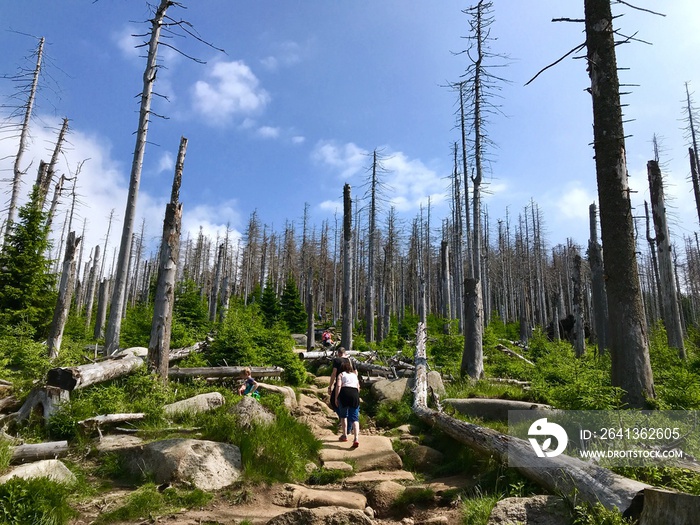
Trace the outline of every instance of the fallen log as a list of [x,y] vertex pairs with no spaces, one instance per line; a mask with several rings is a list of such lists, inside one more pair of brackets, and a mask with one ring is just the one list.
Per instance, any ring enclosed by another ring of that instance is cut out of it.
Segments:
[[521,387],[525,390],[530,388],[531,384],[530,381],[524,381],[508,378],[484,378],[487,382],[517,386]]
[[13,410],[21,406],[21,401],[14,396],[9,396],[4,398],[0,399],[0,412],[3,412],[7,410]]
[[551,410],[552,406],[524,401],[486,398],[478,398],[458,399],[454,399],[444,399],[443,404],[452,406],[458,413],[472,417],[476,417],[486,420],[495,420],[508,421],[508,410]]
[[495,348],[502,352],[513,357],[519,358],[530,365],[535,366],[535,364],[534,363],[523,356],[501,344],[497,344]]
[[54,459],[66,456],[69,450],[68,441],[57,441],[55,442],[50,442],[34,444],[26,444],[10,447],[11,453],[10,464],[18,464],[28,462],[32,462],[47,459]]
[[[148,349],[141,347],[135,347],[122,350],[106,359],[83,365],[72,367],[65,367],[50,369],[47,375],[47,385],[71,391],[126,375],[134,371],[144,364]],[[169,361],[176,361],[202,349],[208,342],[204,341],[185,348],[170,350]]]
[[100,415],[79,421],[78,424],[85,428],[95,428],[99,430],[100,426],[119,423],[130,421],[134,421],[143,420],[145,417],[145,413],[115,413],[113,414]]
[[231,366],[223,366],[221,367],[203,367],[183,368],[175,367],[169,369],[168,376],[175,379],[196,377],[207,378],[221,378],[228,377],[236,379],[243,379],[245,376],[244,369],[250,368],[252,378],[275,377],[281,376],[284,371],[282,367],[253,367]]
[[[318,359],[325,358],[332,359],[337,355],[335,350],[327,350],[323,351],[317,351],[299,352],[298,355],[300,359]],[[352,357],[375,358],[377,353],[373,351],[346,351],[344,356]]]
[[47,378],[47,385],[60,388],[68,391],[72,391],[129,374],[145,364],[145,358],[129,353],[121,353],[110,359],[89,364],[72,367],[53,368],[48,371]]
[[547,458],[550,467],[543,468],[531,459],[533,452],[531,445],[526,441],[483,427],[452,418],[441,412],[428,408],[427,397],[427,363],[425,346],[426,330],[424,323],[419,323],[417,332],[415,362],[416,366],[416,381],[414,391],[413,412],[423,421],[443,431],[454,439],[480,454],[496,458],[505,463],[509,457],[517,457],[519,464],[524,466],[513,467],[526,477],[552,493],[567,496],[576,493],[576,497],[593,505],[599,502],[608,509],[617,508],[624,512],[631,506],[632,501],[639,492],[652,487],[646,484],[620,476],[607,469],[564,455]]
[[697,523],[700,512],[700,498],[699,496],[652,488],[644,490],[643,506],[643,510],[640,517],[639,525],[683,525],[693,523]]

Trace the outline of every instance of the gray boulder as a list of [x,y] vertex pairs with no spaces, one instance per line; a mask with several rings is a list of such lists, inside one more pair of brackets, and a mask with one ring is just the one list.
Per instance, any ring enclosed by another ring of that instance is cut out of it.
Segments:
[[66,484],[72,484],[76,482],[74,474],[59,460],[54,459],[52,460],[45,460],[22,465],[14,468],[8,473],[0,477],[0,485],[15,477],[25,479],[30,479],[44,477],[56,482]]
[[521,524],[536,525],[569,525],[570,517],[566,505],[562,499],[556,496],[539,495],[525,498],[506,498],[498,502],[491,512],[487,525],[517,525]]
[[257,400],[250,396],[244,396],[241,401],[230,408],[229,412],[237,417],[238,424],[243,428],[250,428],[253,424],[262,425],[272,424],[275,420],[275,415],[268,410]]
[[128,470],[136,476],[144,474],[152,476],[156,483],[187,482],[202,490],[217,490],[232,484],[240,478],[242,471],[241,454],[239,448],[233,445],[211,441],[187,439],[169,439],[151,443],[138,450],[126,451],[126,465]]
[[[415,383],[414,378],[402,378],[398,379],[381,379],[372,385],[371,391],[375,398],[378,402],[395,401],[400,401],[405,393],[410,393]],[[427,376],[429,387],[442,398],[445,396],[445,388],[440,374],[435,371],[430,371]]]
[[225,401],[223,395],[218,392],[211,392],[202,394],[170,404],[164,406],[164,411],[167,416],[173,416],[186,413],[197,413],[209,411],[223,405]]

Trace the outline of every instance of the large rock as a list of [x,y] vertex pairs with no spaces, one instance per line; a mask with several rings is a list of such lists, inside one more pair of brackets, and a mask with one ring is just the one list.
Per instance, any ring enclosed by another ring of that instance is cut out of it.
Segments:
[[156,483],[179,482],[189,482],[203,490],[216,490],[230,485],[240,478],[242,471],[241,454],[239,448],[233,445],[211,441],[187,439],[169,439],[151,443],[136,451],[126,451],[126,467],[135,475],[145,474],[152,477]]
[[261,403],[251,396],[244,396],[240,402],[232,406],[229,410],[230,413],[237,416],[238,425],[244,428],[250,428],[253,424],[260,425],[266,425],[275,422],[275,415],[260,404]]
[[301,507],[312,508],[333,506],[363,510],[367,505],[367,499],[362,493],[349,490],[315,489],[292,484],[287,484],[281,492],[275,494],[273,501],[276,505],[288,507]]
[[293,339],[296,346],[302,346],[306,347],[308,339],[306,334],[290,334]]
[[570,521],[570,516],[565,503],[560,497],[539,495],[526,498],[506,498],[498,502],[491,512],[487,525],[519,525],[523,524],[534,525],[568,525]]
[[361,510],[330,506],[312,509],[306,508],[300,508],[278,516],[268,521],[266,525],[372,525],[373,521]]
[[[415,382],[414,378],[401,378],[399,379],[381,379],[372,385],[371,391],[375,398],[379,402],[396,401],[400,401],[405,393],[411,393]],[[445,396],[445,389],[440,374],[435,371],[430,371],[427,376],[429,387],[442,398]]]
[[54,459],[52,460],[45,460],[22,465],[14,468],[8,473],[0,477],[0,485],[12,478],[17,477],[24,479],[29,479],[45,477],[59,483],[70,484],[76,483],[76,479],[72,472],[59,460]]
[[377,436],[361,435],[359,440],[360,444],[359,448],[350,448],[351,442],[339,442],[335,436],[323,439],[323,447],[319,454],[321,460],[325,465],[325,461],[344,461],[354,464],[357,472],[372,470],[397,470],[402,468],[402,460],[392,447],[391,440],[383,436]]
[[495,420],[508,421],[508,410],[550,410],[552,407],[548,405],[522,401],[499,399],[473,398],[467,399],[445,399],[444,404],[452,406],[457,412],[468,416],[477,417],[486,420]]
[[170,404],[164,406],[164,411],[167,416],[173,416],[186,413],[198,413],[212,410],[223,405],[225,401],[223,395],[218,392],[211,392],[202,394]]
[[418,446],[409,447],[405,455],[410,459],[415,469],[419,472],[427,473],[434,471],[436,467],[440,466],[444,460],[444,454],[436,449],[423,445],[416,445]]
[[404,486],[394,481],[384,481],[371,488],[368,494],[368,500],[372,508],[380,515],[386,515],[392,506],[405,490]]

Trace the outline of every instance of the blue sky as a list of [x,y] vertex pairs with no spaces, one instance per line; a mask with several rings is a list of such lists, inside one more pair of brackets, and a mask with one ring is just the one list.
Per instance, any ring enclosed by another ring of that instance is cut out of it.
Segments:
[[[240,232],[255,209],[262,222],[280,230],[287,219],[299,225],[306,201],[317,227],[340,208],[343,183],[349,182],[359,197],[373,148],[383,151],[388,199],[408,222],[431,197],[435,225],[449,215],[447,179],[452,169],[451,144],[460,138],[455,126],[456,94],[443,85],[459,80],[467,65],[466,56],[453,54],[464,49],[469,19],[460,12],[471,4],[453,1],[382,0],[353,2],[200,0],[169,9],[170,16],[191,22],[198,33],[225,54],[187,37],[167,41],[207,63],[201,65],[161,47],[161,64],[155,90],[169,99],[156,98],[153,110],[169,118],[151,123],[139,198],[137,230],[145,219],[147,241],[158,243],[180,135],[189,139],[181,196],[184,207],[184,229],[195,234],[201,225],[210,236],[222,235],[227,223]],[[129,35],[148,32],[149,8],[141,0],[25,0],[0,2],[0,72],[6,76],[31,66],[37,36],[46,37],[46,61],[32,127],[32,145],[26,160],[26,188],[34,179],[39,158],[47,158],[62,116],[72,120],[69,144],[58,171],[73,174],[80,162],[78,220],[87,219],[86,250],[103,241],[111,208],[116,213],[107,257],[119,240],[132,154],[144,60],[133,46],[143,40]],[[584,61],[567,59],[524,87],[533,74],[584,41],[582,24],[550,22],[553,17],[582,18],[584,1],[530,0],[495,0],[492,51],[510,56],[508,67],[498,73],[511,81],[501,87],[498,102],[504,115],[493,115],[487,131],[497,147],[491,151],[486,200],[492,227],[508,212],[513,223],[532,200],[541,208],[549,244],[565,243],[567,236],[584,245],[588,237],[588,205],[596,199],[592,138],[592,112]],[[636,84],[626,101],[628,167],[637,205],[648,198],[646,162],[653,157],[652,136],[658,134],[673,214],[674,239],[698,230],[688,175],[687,142],[683,133],[684,82],[689,81],[691,93],[699,88],[700,6],[696,0],[637,1],[636,5],[665,12],[664,18],[617,5],[618,28],[654,45],[633,42],[617,48],[623,83]],[[0,140],[0,168],[5,179],[10,177],[16,143],[7,135]],[[13,82],[1,80],[0,93],[4,101],[13,93]]]

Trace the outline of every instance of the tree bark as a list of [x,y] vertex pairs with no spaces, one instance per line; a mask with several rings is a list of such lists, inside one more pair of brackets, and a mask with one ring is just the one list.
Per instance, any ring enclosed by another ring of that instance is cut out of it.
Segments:
[[676,280],[668,226],[666,218],[666,209],[662,177],[660,168],[657,161],[653,160],[647,163],[652,209],[652,214],[656,235],[656,242],[658,250],[659,274],[664,324],[666,329],[669,347],[677,349],[680,359],[686,358],[678,297],[676,291]]
[[148,48],[147,63],[144,73],[138,126],[131,170],[128,198],[126,206],[120,247],[105,343],[105,351],[107,355],[111,355],[119,348],[122,311],[124,307],[133,233],[137,199],[150,119],[150,113],[153,85],[156,79],[157,67],[157,52],[161,31],[167,10],[174,2],[170,0],[161,0],[154,17],[151,21],[152,28]]
[[94,339],[100,339],[104,337],[104,327],[106,319],[107,307],[109,294],[110,282],[108,279],[102,279],[98,288],[98,302],[95,326],[93,336]]
[[76,238],[75,232],[71,231],[68,236],[64,258],[58,297],[55,309],[52,323],[47,342],[49,359],[55,359],[59,354],[63,333],[70,308],[74,288],[75,278],[75,260],[76,250],[81,241],[80,237]]
[[11,455],[10,464],[19,464],[27,462],[33,462],[48,459],[53,459],[66,456],[69,451],[68,441],[56,441],[54,442],[49,442],[33,444],[26,444],[10,447]]
[[147,361],[150,370],[156,373],[163,382],[167,382],[170,342],[171,335],[175,284],[179,254],[182,213],[182,205],[179,201],[179,194],[184,166],[184,162],[187,146],[187,138],[181,137],[171,194],[170,202],[166,207],[160,251],[160,259],[148,355]]
[[94,304],[95,289],[97,284],[97,274],[100,257],[100,245],[96,245],[95,247],[92,264],[89,271],[86,293],[86,303],[85,310],[86,318],[85,325],[87,331],[91,323],[93,306]]
[[610,0],[584,0],[587,55],[593,105],[594,144],[605,272],[609,314],[612,321],[610,325],[610,345],[612,361],[612,384],[625,390],[623,398],[629,408],[647,408],[649,399],[655,396],[648,349],[648,343],[635,249],[634,227],[629,193],[624,134],[615,51],[615,45]]
[[21,167],[21,163],[29,138],[29,128],[42,65],[43,51],[45,40],[42,36],[39,41],[36,54],[37,58],[32,81],[29,91],[27,102],[24,108],[25,110],[22,127],[20,133],[18,150],[14,160],[13,173],[14,174],[12,186],[11,196],[8,208],[8,216],[5,228],[5,242],[12,229],[12,225],[15,219],[17,204],[21,187],[21,177],[25,174]]
[[352,234],[352,207],[351,188],[349,184],[344,184],[344,199],[343,228],[343,278],[342,301],[342,314],[341,345],[347,350],[352,350],[353,308],[353,265]]
[[590,234],[588,248],[588,254],[589,264],[591,271],[591,285],[593,308],[593,323],[598,352],[603,354],[608,346],[607,338],[608,340],[608,316],[607,301],[605,293],[605,285],[602,252],[602,248],[598,242],[597,227],[597,209],[595,203],[592,203],[589,208],[590,228]]

